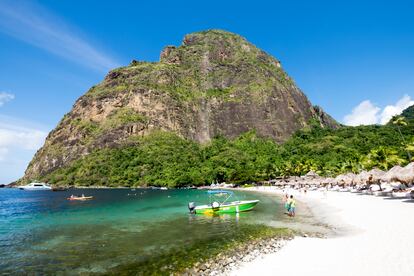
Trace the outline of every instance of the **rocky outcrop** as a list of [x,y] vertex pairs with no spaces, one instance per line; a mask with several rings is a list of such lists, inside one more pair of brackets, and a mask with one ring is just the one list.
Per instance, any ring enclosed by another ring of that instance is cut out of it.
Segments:
[[133,60],[129,66],[116,69],[110,72],[101,83],[91,88],[85,95],[78,99],[71,110],[48,136],[44,145],[36,154],[25,173],[26,179],[44,175],[99,148],[119,146],[138,136],[143,136],[154,130],[171,131],[183,137],[204,143],[219,135],[232,138],[250,130],[256,130],[258,135],[270,137],[278,142],[283,142],[296,131],[308,125],[311,119],[317,119],[323,127],[336,127],[337,123],[319,108],[314,108],[306,97],[283,70],[279,61],[257,48],[239,35],[219,30],[211,30],[186,35],[181,46],[167,46],[161,53],[159,62],[144,62]]

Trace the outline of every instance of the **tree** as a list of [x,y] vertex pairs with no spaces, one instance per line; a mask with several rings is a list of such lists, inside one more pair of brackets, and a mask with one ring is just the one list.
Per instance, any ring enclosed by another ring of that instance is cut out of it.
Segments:
[[367,169],[371,169],[375,167],[385,170],[387,170],[391,168],[391,167],[395,165],[404,163],[405,160],[401,158],[398,154],[398,151],[392,148],[381,146],[381,147],[371,150],[370,152],[365,158],[363,162],[365,168]]
[[405,119],[405,118],[401,116],[397,116],[392,119],[392,124],[393,124],[398,127],[397,128],[401,138],[404,146],[406,150],[408,156],[408,160],[411,161],[411,155],[409,151],[408,149],[407,151],[407,145],[403,135],[402,134],[401,130],[401,126],[407,126],[408,124]]

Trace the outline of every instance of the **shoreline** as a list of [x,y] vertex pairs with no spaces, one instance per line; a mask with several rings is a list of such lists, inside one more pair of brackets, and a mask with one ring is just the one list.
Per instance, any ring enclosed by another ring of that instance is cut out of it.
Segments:
[[[291,275],[414,275],[414,256],[412,246],[414,242],[414,220],[410,219],[414,211],[414,200],[402,199],[395,199],[342,192],[329,192],[311,191],[305,194],[292,189],[289,194],[293,194],[298,201],[305,203],[319,220],[333,228],[334,232],[326,238],[304,237],[297,236],[289,242],[276,253],[266,254],[249,262],[245,262],[231,272],[231,275],[250,275],[256,273],[263,275],[274,275],[275,271],[279,273]],[[283,195],[282,190],[270,189],[261,191],[277,195]],[[256,191],[252,189],[242,189],[246,191]]]
[[[245,265],[271,254],[275,254],[295,238],[300,237],[308,237],[324,239],[330,236],[337,235],[337,232],[333,230],[332,226],[325,223],[317,219],[317,217],[309,213],[309,210],[303,211],[303,209],[308,209],[305,202],[299,201],[297,203],[302,210],[302,213],[306,213],[305,217],[301,214],[295,218],[291,218],[292,222],[282,221],[270,226],[279,229],[289,229],[291,235],[286,237],[277,236],[268,238],[261,238],[245,241],[234,249],[228,251],[224,251],[217,255],[209,258],[204,262],[199,262],[194,266],[185,270],[182,275],[231,275]],[[245,191],[253,193],[269,194],[269,191],[247,188],[233,188],[230,190]],[[270,190],[270,193],[282,198],[283,193],[276,193]],[[319,224],[319,227],[312,227],[312,224]],[[294,224],[289,225],[293,222]]]

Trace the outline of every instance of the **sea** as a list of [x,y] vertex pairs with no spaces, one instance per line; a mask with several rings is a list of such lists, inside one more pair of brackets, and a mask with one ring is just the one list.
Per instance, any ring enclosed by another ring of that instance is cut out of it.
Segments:
[[[162,190],[150,189],[73,189],[58,192],[46,191],[25,191],[17,189],[0,189],[0,274],[31,274],[35,275],[54,274],[117,274],[125,268],[134,269],[140,274],[159,274],[158,269],[171,258],[170,252],[179,252],[180,259],[187,254],[194,254],[194,249],[198,247],[204,251],[212,249],[220,243],[254,227],[265,225],[273,227],[289,226],[292,219],[284,214],[283,205],[280,198],[274,195],[236,191],[235,196],[240,200],[259,199],[260,203],[252,211],[239,214],[212,216],[190,214],[187,207],[188,202],[208,203],[209,198],[205,190],[179,189]],[[70,201],[66,199],[72,195],[94,196],[92,200],[84,201]],[[307,215],[303,215],[303,220],[307,220],[312,224]]]

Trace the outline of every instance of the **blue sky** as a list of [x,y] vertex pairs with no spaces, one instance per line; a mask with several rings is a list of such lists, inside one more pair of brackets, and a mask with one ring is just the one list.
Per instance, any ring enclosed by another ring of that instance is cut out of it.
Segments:
[[10,181],[20,177],[35,151],[42,145],[44,137],[70,109],[76,99],[87,91],[89,87],[101,81],[110,68],[129,64],[132,59],[154,61],[158,60],[161,49],[166,45],[179,45],[184,35],[191,32],[215,28],[223,29],[240,34],[259,47],[281,60],[283,67],[314,104],[320,105],[337,120],[351,125],[381,123],[391,115],[412,103],[414,82],[414,18],[412,14],[414,7],[409,1],[307,1],[141,1],[71,1],[67,0],[23,1],[1,0],[0,8],[0,183]]

